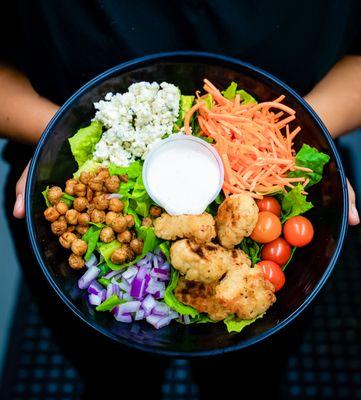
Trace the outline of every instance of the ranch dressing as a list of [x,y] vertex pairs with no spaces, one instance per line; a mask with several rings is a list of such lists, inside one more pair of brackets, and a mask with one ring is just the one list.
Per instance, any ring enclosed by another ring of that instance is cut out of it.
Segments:
[[170,214],[176,215],[183,214],[201,214],[216,197],[220,191],[223,184],[223,166],[219,156],[212,146],[203,140],[192,136],[175,134],[167,139],[161,141],[152,150],[146,158],[143,169],[143,180],[147,191],[150,197]]

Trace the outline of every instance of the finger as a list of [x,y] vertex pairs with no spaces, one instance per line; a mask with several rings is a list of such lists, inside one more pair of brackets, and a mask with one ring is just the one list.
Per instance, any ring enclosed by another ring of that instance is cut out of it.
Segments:
[[356,225],[360,223],[360,219],[359,216],[356,206],[356,198],[355,193],[351,185],[347,179],[347,184],[349,196],[349,210],[348,221],[349,225]]
[[25,214],[25,189],[27,176],[30,163],[30,161],[22,173],[22,174],[16,185],[16,199],[13,211],[14,218],[15,217],[19,219],[24,218]]

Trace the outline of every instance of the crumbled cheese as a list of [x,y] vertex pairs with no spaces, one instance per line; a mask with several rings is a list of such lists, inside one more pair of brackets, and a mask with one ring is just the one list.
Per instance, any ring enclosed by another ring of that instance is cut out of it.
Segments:
[[94,120],[100,121],[107,130],[103,134],[101,139],[97,144],[93,155],[95,160],[106,165],[110,162],[127,167],[137,157],[144,159],[154,144],[161,140],[163,135],[172,132],[174,122],[177,120],[179,110],[180,92],[177,87],[166,82],[160,83],[140,82],[131,85],[126,93],[108,93],[103,100],[94,103],[96,111]]

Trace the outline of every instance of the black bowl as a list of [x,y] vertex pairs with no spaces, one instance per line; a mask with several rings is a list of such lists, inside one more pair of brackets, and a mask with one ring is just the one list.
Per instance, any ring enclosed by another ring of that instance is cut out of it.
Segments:
[[[29,170],[26,194],[26,210],[28,231],[35,255],[47,279],[63,301],[80,318],[95,329],[118,342],[141,350],[168,355],[185,357],[190,356],[213,355],[245,348],[268,337],[287,325],[307,307],[326,281],[334,267],[344,241],[347,225],[348,202],[345,175],[339,156],[328,132],[313,110],[289,87],[268,73],[250,65],[227,57],[204,53],[178,52],[144,57],[117,66],[100,75],[84,86],[64,104],[49,124],[40,140]],[[67,264],[67,252],[62,249],[57,240],[50,232],[49,223],[43,218],[44,202],[41,193],[48,184],[63,185],[77,168],[70,151],[68,140],[78,129],[87,125],[94,114],[93,102],[103,98],[108,91],[125,91],[130,84],[139,81],[168,81],[180,87],[183,93],[193,94],[196,89],[202,88],[202,81],[207,76],[218,88],[225,88],[232,80],[239,82],[240,86],[262,101],[271,100],[285,93],[287,102],[297,113],[297,122],[303,129],[296,141],[297,149],[304,142],[328,154],[332,158],[325,169],[323,181],[310,190],[310,198],[315,206],[308,214],[315,227],[315,238],[311,244],[295,253],[294,262],[286,269],[287,283],[279,293],[277,302],[263,317],[239,334],[228,334],[223,323],[186,326],[174,323],[157,331],[145,322],[131,324],[119,323],[108,313],[97,313],[87,302],[85,293],[77,289],[77,281],[81,273],[71,270]]]

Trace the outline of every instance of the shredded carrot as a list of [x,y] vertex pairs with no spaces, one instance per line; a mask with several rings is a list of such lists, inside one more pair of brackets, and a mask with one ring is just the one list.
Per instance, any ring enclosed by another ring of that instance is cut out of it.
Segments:
[[[197,117],[201,131],[200,134],[214,139],[214,146],[220,155],[224,166],[225,175],[223,187],[223,191],[226,196],[236,193],[242,193],[246,192],[256,199],[268,194],[281,190],[285,190],[286,187],[293,188],[294,184],[301,183],[305,189],[308,182],[305,178],[299,177],[292,178],[288,177],[290,171],[298,170],[312,172],[309,168],[300,167],[295,164],[295,151],[293,147],[293,141],[296,135],[300,132],[301,128],[297,127],[291,132],[288,124],[296,119],[295,110],[282,103],[285,97],[282,95],[273,101],[262,102],[257,104],[242,104],[240,95],[236,95],[232,101],[224,97],[218,88],[205,78],[204,85],[205,94],[196,93],[196,103],[186,114],[184,124],[186,134],[191,134],[190,122],[193,115],[197,112]],[[212,103],[209,109],[204,99],[210,94],[212,98]]]

